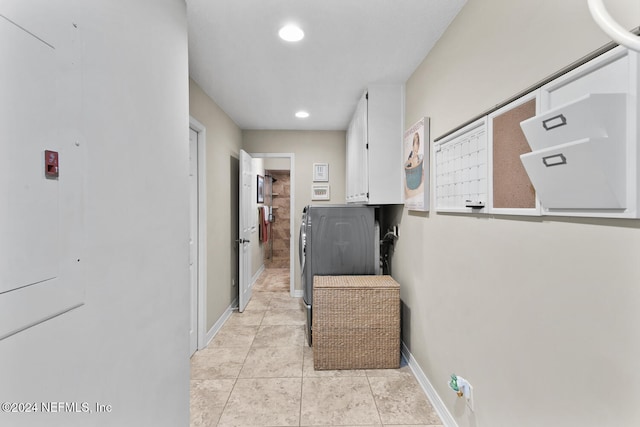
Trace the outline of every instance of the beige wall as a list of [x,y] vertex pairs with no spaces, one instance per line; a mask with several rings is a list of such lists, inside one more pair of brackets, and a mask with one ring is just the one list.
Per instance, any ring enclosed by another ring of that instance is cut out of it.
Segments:
[[298,251],[298,232],[300,225],[300,217],[304,206],[311,203],[311,188],[313,176],[313,163],[322,162],[329,163],[329,178],[331,201],[313,203],[329,203],[334,204],[345,203],[345,177],[346,133],[342,131],[281,131],[259,130],[247,130],[242,132],[243,148],[246,152],[265,153],[295,153],[295,176],[291,178],[295,186],[294,228],[295,233],[292,237],[296,257],[294,261],[295,269],[295,289],[301,290],[299,266],[297,257]]
[[282,170],[280,171],[290,170],[290,160],[287,158],[264,158],[264,165],[265,169],[270,170]]
[[232,262],[231,257],[235,253],[231,225],[237,223],[232,220],[230,212],[231,188],[231,172],[230,157],[238,158],[241,145],[241,132],[237,125],[202,90],[195,82],[189,79],[189,99],[190,115],[206,127],[206,149],[207,221],[207,301],[206,325],[209,330],[237,297],[238,293],[237,283],[232,286],[233,273],[231,269]]
[[[401,285],[405,308],[403,338],[460,427],[539,426],[640,426],[640,377],[639,302],[640,296],[640,221],[476,216],[436,214],[421,215],[404,212],[392,271]],[[590,19],[585,0],[544,0],[532,2],[505,0],[470,0],[437,44],[406,84],[406,126],[425,116],[431,117],[432,137],[437,137],[609,41]],[[640,24],[640,3],[636,0],[607,0],[611,13],[628,29]],[[474,385],[476,411],[472,414],[446,385],[452,372],[465,377]]]

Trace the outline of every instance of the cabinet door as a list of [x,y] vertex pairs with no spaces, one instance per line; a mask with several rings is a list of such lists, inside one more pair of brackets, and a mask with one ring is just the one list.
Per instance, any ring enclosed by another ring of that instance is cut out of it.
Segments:
[[390,204],[403,203],[403,188],[402,175],[404,171],[402,154],[403,136],[403,88],[399,85],[385,84],[371,85],[368,89],[367,117],[368,123],[368,149],[366,153],[368,158],[368,203],[373,204]]
[[368,202],[368,179],[367,138],[367,100],[365,93],[358,102],[354,116],[350,124],[347,134],[347,169],[346,173],[347,195],[347,202],[353,203],[364,202]]

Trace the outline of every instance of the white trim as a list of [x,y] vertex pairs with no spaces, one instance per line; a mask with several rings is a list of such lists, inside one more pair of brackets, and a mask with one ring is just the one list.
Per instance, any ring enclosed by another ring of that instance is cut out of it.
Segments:
[[250,153],[252,157],[259,158],[286,158],[290,159],[290,240],[290,294],[293,298],[299,292],[295,290],[295,241],[294,237],[295,233],[295,157],[295,153]]
[[447,408],[435,389],[410,352],[407,346],[402,341],[402,354],[413,373],[441,420],[444,427],[458,427],[457,423]]
[[303,290],[294,290],[292,296],[293,297],[297,298],[301,298],[305,295],[304,294]]
[[[207,332],[206,337],[206,344],[202,348],[202,349],[206,348],[220,330],[224,324],[229,318],[235,309],[232,303],[225,311],[222,315],[216,322],[211,329]],[[236,304],[237,307],[237,301]]]
[[[294,153],[290,153],[290,295],[295,295],[298,291],[295,290],[295,249],[296,239],[294,238],[295,234],[295,161],[295,157]],[[298,292],[302,295],[302,289]]]
[[198,133],[198,200],[198,292],[198,314],[197,349],[204,349],[208,343],[206,332],[206,317],[207,307],[206,307],[207,295],[207,211],[206,169],[206,127],[193,117],[189,117],[189,127]]

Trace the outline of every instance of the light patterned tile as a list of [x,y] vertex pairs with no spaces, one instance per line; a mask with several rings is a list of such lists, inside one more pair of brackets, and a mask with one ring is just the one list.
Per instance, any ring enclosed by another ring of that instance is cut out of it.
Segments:
[[219,426],[298,426],[300,417],[300,396],[301,378],[270,378],[266,379],[238,379],[218,423]]
[[271,310],[267,311],[262,321],[262,325],[305,325],[306,321],[306,317],[305,313],[301,307],[297,309],[291,309]]
[[254,310],[256,311],[245,311],[241,313],[237,312],[237,311],[233,313],[225,323],[225,325],[246,325],[259,326],[261,323],[266,311]]
[[218,347],[244,347],[249,348],[253,342],[259,328],[257,325],[229,325],[225,324],[215,336],[208,346],[209,348]]
[[260,327],[252,345],[254,347],[281,347],[300,346],[305,345],[305,337],[304,326],[296,325],[289,326],[285,325],[264,325]]
[[237,378],[249,350],[249,348],[238,348],[214,347],[198,351],[191,357],[191,379],[200,379],[204,380],[211,379],[222,379],[229,378],[233,379]]
[[304,346],[304,353],[303,376],[306,377],[363,377],[367,375],[364,370],[314,370],[313,349],[308,346]]
[[430,425],[425,424],[421,424],[403,425],[396,425],[391,424],[383,426],[386,427],[444,427],[444,425],[440,424],[434,424],[436,425],[428,424]]
[[413,374],[409,366],[405,365],[397,369],[370,369],[366,370],[366,375],[369,377],[408,377],[413,378]]
[[190,391],[190,427],[208,427],[216,424],[223,411],[225,405],[232,390],[235,380],[229,379],[225,380],[192,380]]
[[254,347],[250,349],[242,369],[239,375],[240,378],[288,378],[286,377],[300,378],[302,374],[303,354],[301,345],[294,347]]
[[413,377],[393,376],[391,377],[370,377],[368,378],[379,413],[383,424],[395,425],[410,424],[438,425],[442,422],[420,387],[418,383]]
[[264,293],[260,292],[255,292],[249,302],[245,308],[244,312],[251,312],[255,311],[264,312],[269,308],[271,299],[271,295],[263,296]]
[[[244,313],[233,313],[206,350],[199,351],[191,358],[191,427],[278,425],[326,426],[338,424],[342,427],[387,425],[395,427],[443,427],[406,363],[400,369],[315,371],[313,367],[313,350],[305,344],[305,314],[299,298],[291,298],[288,287],[281,292],[261,291],[254,288],[253,296]],[[267,269],[260,280],[265,288],[288,281],[288,269]]]
[[290,287],[289,268],[266,268],[255,282],[254,291],[261,292],[267,292],[276,293],[288,292]]
[[288,293],[284,294],[280,293],[274,295],[270,302],[269,309],[272,310],[289,309],[300,310],[304,310],[302,298],[289,296]]
[[300,424],[309,426],[326,425],[380,425],[381,423],[369,384],[366,377],[347,377],[343,378],[333,377],[321,378],[303,377],[301,416]]
[[259,288],[260,291],[265,292],[279,293],[288,292],[290,287],[288,280],[285,282],[275,281],[271,281],[263,283]]

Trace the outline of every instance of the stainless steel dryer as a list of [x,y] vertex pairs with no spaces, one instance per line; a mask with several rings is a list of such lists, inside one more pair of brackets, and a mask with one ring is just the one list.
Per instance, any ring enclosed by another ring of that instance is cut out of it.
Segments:
[[309,345],[312,345],[312,331],[313,279],[314,275],[367,275],[379,273],[379,237],[375,221],[375,207],[356,205],[309,205],[304,208],[303,213],[299,239],[299,256],[301,265],[303,296],[307,313],[307,336]]

